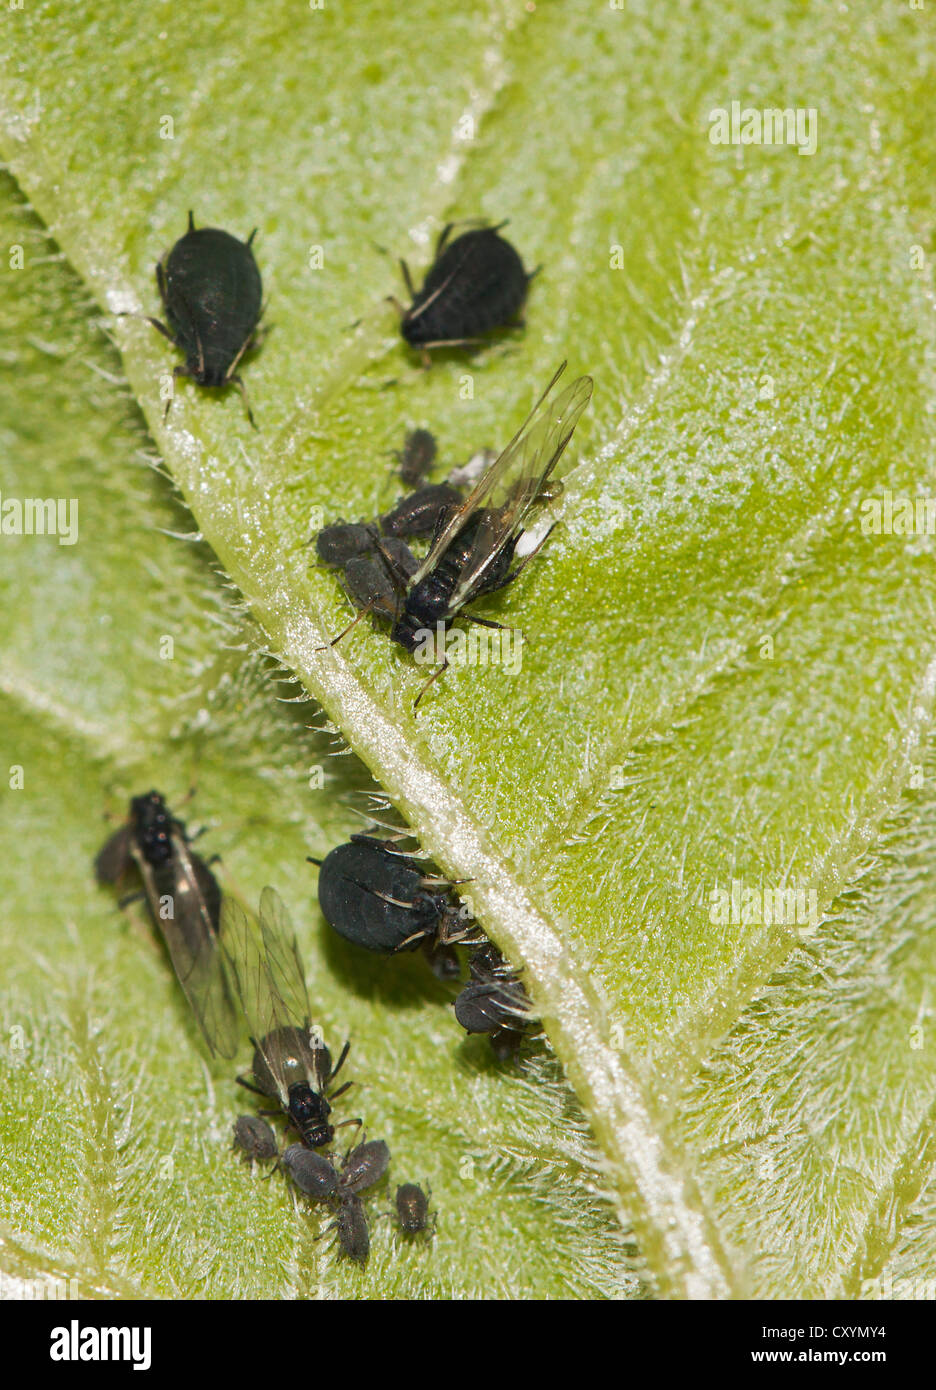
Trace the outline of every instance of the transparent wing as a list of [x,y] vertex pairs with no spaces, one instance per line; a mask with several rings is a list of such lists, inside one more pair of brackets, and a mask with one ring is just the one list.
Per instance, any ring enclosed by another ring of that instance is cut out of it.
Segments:
[[308,1027],[310,1014],[303,966],[289,913],[277,892],[269,886],[262,890],[260,902],[260,926],[265,954],[265,966],[272,993],[278,1000],[284,1020],[289,1026],[300,1028]]
[[141,870],[152,912],[165,941],[173,967],[211,1051],[227,1058],[233,1057],[237,1050],[240,1032],[238,1015],[226,978],[207,895],[216,885],[208,867],[193,857],[181,837],[173,836],[174,874],[171,909],[159,894],[149,864],[141,863]]
[[498,557],[509,539],[519,534],[525,517],[541,494],[593,393],[591,377],[580,377],[551,402],[547,399],[565,367],[564,362],[515,436],[475,486],[471,494],[438,539],[412,582],[416,583],[435,565],[455,538],[475,519],[475,527],[468,558],[463,566],[450,605],[452,612],[470,600],[483,580],[485,573]]
[[220,947],[233,988],[247,1022],[250,1035],[257,1043],[267,1035],[286,1023],[281,1017],[271,990],[263,942],[258,923],[237,901],[226,896],[222,902],[220,920]]
[[285,1105],[290,1084],[304,1076],[320,1090],[331,1070],[328,1050],[311,1036],[304,973],[289,915],[277,892],[268,886],[261,895],[259,922],[236,901],[226,898],[222,902],[220,939],[224,958],[254,1042],[262,1056],[282,1101]]

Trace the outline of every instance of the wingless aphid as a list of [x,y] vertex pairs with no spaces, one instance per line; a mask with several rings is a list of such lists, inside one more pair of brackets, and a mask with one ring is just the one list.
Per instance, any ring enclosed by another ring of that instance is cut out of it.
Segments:
[[417,947],[425,941],[446,947],[456,942],[478,939],[478,928],[454,896],[450,882],[427,874],[419,862],[393,849],[388,843],[365,834],[355,834],[349,842],[335,847],[323,861],[309,860],[319,865],[318,894],[320,907],[327,922],[342,938],[372,952],[388,954]]
[[489,1035],[492,1047],[499,1060],[506,1060],[520,1045],[531,1011],[530,1000],[515,971],[492,943],[488,943],[473,952],[469,962],[470,982],[462,989],[455,1001],[455,1018],[468,1033],[483,1033]]
[[244,1155],[252,1160],[263,1161],[276,1157],[278,1150],[275,1134],[269,1125],[259,1117],[251,1115],[240,1115],[233,1126],[234,1146],[242,1151]]
[[[345,1061],[350,1045],[347,1041],[334,1068],[328,1049],[310,1027],[310,1013],[303,967],[287,910],[275,890],[267,887],[261,895],[258,925],[253,923],[239,903],[225,897],[221,914],[221,944],[254,1045],[251,1080],[237,1078],[246,1088],[277,1101],[306,1146],[314,1149],[331,1143],[336,1128],[330,1122],[331,1102],[349,1088],[351,1081],[328,1094],[328,1089]],[[343,1122],[360,1126],[360,1119]]]
[[[587,375],[579,378],[553,401],[546,400],[565,368],[563,363],[516,435],[481,478],[460,508],[441,514],[433,541],[426,558],[412,570],[411,555],[404,566],[389,553],[389,542],[381,541],[345,565],[345,583],[353,599],[363,611],[391,620],[391,639],[410,653],[422,652],[444,636],[448,624],[460,614],[472,622],[499,629],[502,625],[466,610],[473,601],[502,589],[518,577],[539,546],[511,569],[515,550],[531,508],[555,490],[549,479],[590,399],[593,381]],[[444,653],[442,660],[413,701],[415,709],[426,689],[449,665]],[[367,568],[367,585],[357,583],[357,569]],[[351,624],[330,643],[334,645],[350,630]]]
[[[196,229],[190,210],[188,230],[157,265],[156,278],[168,325],[152,317],[147,320],[185,355],[185,364],[174,368],[173,377],[190,377],[200,386],[219,388],[233,383],[240,392],[251,424],[255,423],[237,367],[245,352],[254,344],[262,306],[262,281],[252,249],[256,228],[245,243],[221,229],[206,227]],[[166,415],[171,405],[171,397],[166,406]]]
[[101,883],[119,883],[133,867],[138,872],[152,916],[162,935],[176,973],[211,1051],[232,1058],[238,1048],[239,1018],[228,987],[217,942],[221,894],[217,880],[204,860],[191,849],[184,823],[174,817],[157,791],[131,798],[128,822],[105,842],[95,861],[96,876]]
[[398,1225],[403,1232],[408,1235],[418,1234],[426,1230],[429,1223],[429,1201],[431,1190],[424,1192],[418,1184],[408,1183],[396,1187],[395,1203]]
[[406,262],[399,262],[412,302],[408,309],[397,305],[401,315],[401,332],[407,343],[420,350],[427,365],[431,349],[474,344],[492,331],[518,322],[530,281],[537,272],[527,273],[515,248],[498,234],[506,222],[493,226],[476,227],[450,241],[454,224],[447,224],[439,237],[433,262],[419,291],[415,290]]
[[437,441],[430,431],[424,428],[418,428],[411,431],[406,435],[403,448],[395,453],[400,480],[409,488],[414,488],[423,482],[431,471],[437,452]]

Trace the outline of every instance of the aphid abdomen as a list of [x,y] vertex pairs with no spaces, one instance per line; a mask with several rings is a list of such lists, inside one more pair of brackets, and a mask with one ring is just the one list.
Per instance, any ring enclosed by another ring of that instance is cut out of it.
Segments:
[[257,327],[262,303],[262,281],[250,246],[218,228],[191,229],[174,245],[166,261],[164,271],[164,295],[167,318],[181,349],[185,352],[188,372],[203,386],[222,386],[228,379],[234,363]]
[[402,325],[403,336],[414,346],[481,336],[514,320],[525,301],[529,278],[515,249],[492,228],[483,228],[463,234],[448,246],[436,260]]

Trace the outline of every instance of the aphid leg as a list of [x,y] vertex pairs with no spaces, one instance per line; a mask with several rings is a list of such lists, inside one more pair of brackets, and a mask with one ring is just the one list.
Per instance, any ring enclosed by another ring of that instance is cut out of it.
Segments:
[[470,622],[490,628],[502,630],[511,630],[509,626],[496,621],[483,618],[471,613],[467,611],[462,611],[459,616]]
[[118,909],[123,910],[134,903],[144,900],[147,895],[141,890],[125,896],[118,900]]
[[247,417],[249,422],[254,429],[258,429],[249,402],[246,389],[241,377],[238,373],[232,373],[227,379],[229,383],[235,385],[240,394],[243,401]]
[[[266,1093],[256,1086],[239,1075],[235,1082],[254,1094],[266,1097]],[[279,1112],[266,1112],[276,1114]]]
[[346,1120],[334,1126],[335,1130],[352,1125],[356,1125],[359,1131],[363,1126],[363,1120],[359,1117]]
[[329,1101],[336,1099],[342,1095],[354,1085],[354,1082],[349,1080],[336,1090],[329,1093],[328,1097]]
[[414,712],[429,686],[450,666],[447,657],[445,657],[440,665],[430,676],[421,688],[414,701],[413,706]]
[[165,324],[151,316],[137,313],[133,311],[118,311],[116,316],[121,317],[136,317],[148,323],[158,331],[171,343],[176,346],[175,337]]
[[372,605],[369,604],[361,610],[348,626],[333,639],[332,639],[325,645],[315,649],[316,652],[328,650],[329,648],[333,647],[348,634],[367,613],[371,611]]
[[333,1081],[341,1069],[348,1055],[351,1045],[350,1040],[346,1040],[337,1063],[330,1073],[329,1081]]

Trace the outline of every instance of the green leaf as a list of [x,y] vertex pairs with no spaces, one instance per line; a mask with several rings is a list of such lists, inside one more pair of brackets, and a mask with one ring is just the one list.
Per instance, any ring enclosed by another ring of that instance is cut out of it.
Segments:
[[[131,385],[199,531],[243,596],[274,657],[317,699],[447,873],[466,879],[485,929],[520,965],[659,1291],[676,1296],[855,1294],[894,1267],[911,1283],[931,1260],[933,1066],[927,1020],[933,949],[925,862],[931,801],[933,538],[863,533],[867,497],[926,494],[933,445],[932,154],[924,123],[933,45],[926,11],[853,15],[788,3],[754,15],[705,4],[666,13],[575,4],[405,11],[277,4],[171,14],[104,3],[89,22],[51,4],[12,15],[0,96],[0,140],[14,175],[103,310],[157,310],[152,265],[194,216],[256,237],[273,332],[243,368],[261,431],[251,432],[239,401],[183,386],[165,424],[158,381],[177,359],[146,324],[109,318]],[[217,824],[226,866],[255,891],[268,878],[313,922],[299,839],[319,853],[348,829],[343,813],[299,788],[313,745],[266,697],[249,627],[233,626],[200,551],[152,539],[164,491],[143,486],[81,384],[69,355],[40,371],[32,418],[17,396],[17,435],[45,432],[52,397],[62,403],[41,457],[71,480],[86,437],[87,513],[101,518],[83,589],[21,540],[42,581],[13,566],[37,607],[13,608],[15,725],[84,746],[53,791],[87,823],[91,760],[119,766],[122,793],[163,768],[168,739]],[[420,977],[342,955],[316,925],[310,976],[331,1036],[353,1026],[368,1125],[450,1182],[438,1204],[451,1233],[420,1269],[384,1244],[357,1288],[530,1293],[624,1289],[622,1249],[589,1192],[589,1157],[576,1121],[567,1158],[565,1097],[543,1052],[516,1079],[474,1070]],[[447,461],[506,441],[561,358],[596,378],[595,404],[578,429],[555,535],[521,580],[484,611],[525,631],[522,670],[452,670],[412,713],[422,674],[365,623],[331,652],[318,650],[348,619],[335,578],[310,566],[306,542],[315,517],[371,515],[386,492],[386,455],[410,424],[429,424]],[[371,240],[422,266],[444,221],[503,216],[536,277],[523,335],[421,373],[403,349],[386,296],[397,282]],[[212,1147],[181,1203],[160,1202],[161,1239],[147,1237],[146,1286],[259,1290],[283,1239],[283,1193],[263,1190],[271,1217],[251,1256],[218,1230],[173,1262],[209,1189],[239,1213],[230,1164]],[[99,1161],[151,1224],[158,1159],[178,1132],[205,1135],[174,1021],[146,1058],[161,1146],[139,1126],[140,1096],[125,1137],[140,1168],[123,1184],[115,1126]],[[819,148],[712,145],[710,112],[731,106],[816,108]],[[794,927],[716,919],[712,894],[736,880],[750,889],[815,892],[814,920]],[[505,1181],[480,1202],[456,1176],[481,1127]],[[142,617],[191,641],[187,680],[152,665]],[[73,998],[47,1034],[98,1058],[97,1036]],[[136,1229],[124,1211],[96,1241],[106,1270],[136,1267],[107,1234]],[[142,1041],[114,1019],[112,1041],[138,1071]],[[32,305],[44,340],[55,342],[63,305]],[[54,852],[22,808],[16,822],[35,855]],[[120,969],[119,1009],[129,1006],[138,953]],[[70,81],[42,86],[50,53]],[[85,913],[102,913],[84,868]],[[28,261],[18,284],[54,276]],[[93,1120],[79,1122],[94,1163]],[[102,658],[77,660],[94,635]]]

